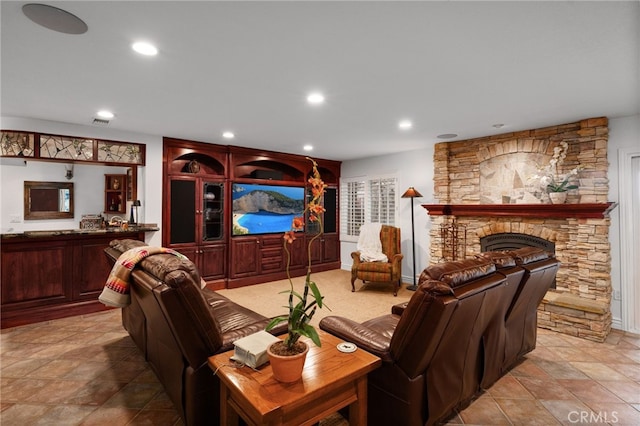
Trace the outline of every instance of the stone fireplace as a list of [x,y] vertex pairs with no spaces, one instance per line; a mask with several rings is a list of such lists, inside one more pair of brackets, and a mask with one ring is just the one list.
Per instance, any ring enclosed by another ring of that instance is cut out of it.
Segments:
[[[532,243],[527,244],[527,238],[554,247],[556,256],[562,262],[556,278],[556,287],[548,292],[538,311],[538,323],[540,327],[597,341],[603,341],[611,329],[611,294],[609,230],[608,212],[615,206],[607,201],[608,186],[606,149],[608,133],[607,118],[596,118],[558,126],[463,141],[437,144],[434,153],[434,194],[438,204],[424,204],[432,221],[431,233],[430,262],[436,263],[445,259],[452,250],[445,245],[451,243],[441,235],[441,228],[457,227],[465,230],[465,247],[453,251],[469,258],[483,250],[481,240],[504,234],[521,235],[523,245],[537,245]],[[555,149],[562,141],[568,145],[565,167],[572,168],[579,164],[585,168],[576,176],[579,189],[570,191],[566,204],[552,204],[539,193],[535,194],[526,182],[533,169],[518,165],[549,161]]]

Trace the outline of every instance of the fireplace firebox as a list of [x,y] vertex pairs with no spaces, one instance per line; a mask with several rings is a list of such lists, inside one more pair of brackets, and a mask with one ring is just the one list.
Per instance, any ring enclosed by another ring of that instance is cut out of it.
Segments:
[[[551,241],[535,236],[526,234],[508,232],[510,233],[500,233],[481,237],[480,242],[481,252],[494,251],[502,251],[513,250],[524,247],[537,247],[555,255],[555,243]],[[552,289],[556,289],[556,281],[554,280],[551,287]]]

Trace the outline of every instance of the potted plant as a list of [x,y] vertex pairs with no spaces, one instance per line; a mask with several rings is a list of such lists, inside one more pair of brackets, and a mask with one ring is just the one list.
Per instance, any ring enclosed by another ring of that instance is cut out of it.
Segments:
[[[301,216],[293,218],[292,229],[284,234],[283,243],[286,256],[286,271],[289,282],[290,288],[282,292],[288,294],[288,314],[276,317],[267,325],[266,330],[270,330],[278,324],[286,321],[288,325],[288,332],[284,340],[275,343],[268,348],[268,353],[274,375],[277,380],[284,382],[293,382],[300,378],[308,350],[307,344],[298,340],[302,336],[308,337],[316,346],[321,346],[320,338],[316,330],[310,323],[317,309],[323,307],[323,298],[317,285],[311,278],[311,249],[313,242],[323,233],[322,214],[325,210],[321,203],[326,186],[322,180],[315,161],[308,158],[313,164],[313,175],[307,180],[311,188],[312,196]],[[302,294],[295,290],[290,273],[290,250],[288,246],[297,238],[296,232],[304,231],[305,214],[308,214],[310,221],[318,223],[318,231],[309,241],[307,245],[308,262],[304,288]],[[295,363],[293,365],[280,366],[281,362]]]
[[533,176],[533,179],[536,180],[548,195],[550,200],[554,204],[560,204],[566,202],[567,191],[580,188],[574,184],[569,184],[570,179],[583,169],[581,165],[577,166],[567,173],[563,174],[558,173],[558,167],[564,163],[568,148],[568,143],[563,141],[560,145],[554,148],[554,153],[547,166],[543,168],[539,167],[542,174]]
[[[558,183],[556,180],[555,176],[551,176],[548,184],[547,185],[547,190],[550,200],[554,204],[561,204],[565,202],[568,190],[576,189],[579,187],[576,185],[568,185],[569,179],[572,174],[568,174],[563,177],[560,176],[561,181]],[[575,171],[576,174],[577,172],[576,168],[571,172]]]

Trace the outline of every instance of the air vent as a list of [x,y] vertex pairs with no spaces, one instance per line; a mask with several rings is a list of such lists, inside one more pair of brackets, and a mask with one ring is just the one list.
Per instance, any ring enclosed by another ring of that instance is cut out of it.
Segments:
[[98,118],[94,118],[92,123],[93,125],[106,126],[111,122],[108,120]]

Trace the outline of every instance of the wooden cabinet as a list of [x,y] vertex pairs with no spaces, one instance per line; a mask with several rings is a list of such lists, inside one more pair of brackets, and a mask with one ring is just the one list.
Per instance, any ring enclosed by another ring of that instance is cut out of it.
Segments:
[[121,214],[126,213],[126,202],[127,182],[127,178],[126,174],[105,174],[105,196],[104,213],[109,214]]
[[311,261],[312,265],[324,264],[339,261],[340,259],[339,240],[336,234],[325,234],[314,240],[311,246]]
[[[255,184],[266,187],[271,186],[303,188],[312,173],[312,164],[305,156],[230,146],[226,146],[167,138],[163,139],[163,169],[165,178],[163,184],[163,245],[178,250],[193,261],[210,288],[237,287],[286,278],[287,257],[283,245],[283,233],[268,230],[249,235],[239,225],[234,236],[233,197],[243,185]],[[322,178],[329,186],[323,202],[327,211],[324,216],[325,234],[312,248],[312,266],[314,271],[339,268],[338,193],[340,162],[325,160],[316,160]],[[309,225],[306,234],[302,233],[290,248],[290,272],[292,277],[306,274],[309,252],[305,243],[316,230]],[[293,198],[297,203],[303,203],[299,198]]]
[[163,203],[166,207],[163,213],[163,245],[177,250],[189,258],[197,267],[203,279],[213,288],[224,288],[227,275],[227,233],[224,228],[227,214],[225,204],[227,183],[225,178],[226,162],[226,149],[218,146],[164,138],[164,165],[166,177],[163,194]]
[[207,282],[226,278],[226,246],[224,228],[224,209],[225,187],[224,182],[215,182],[206,178],[196,177],[174,176],[170,178],[168,199],[171,213],[169,219],[168,235],[169,239],[167,246],[178,250],[195,263],[203,279]]
[[171,177],[169,185],[169,202],[171,213],[169,235],[169,244],[174,245],[187,243],[196,244],[219,241],[223,239],[224,233],[223,227],[224,223],[224,192],[225,186],[224,182],[214,182],[203,178],[181,177]]
[[[247,148],[231,147],[229,163],[230,183],[295,186],[307,186],[307,179],[312,176],[312,162],[303,156],[251,149]],[[286,254],[283,247],[283,233],[250,236],[231,236],[230,250],[231,270],[228,286],[233,287],[286,278]],[[327,210],[323,217],[324,235],[315,240],[311,248],[311,262],[313,271],[339,268],[339,239],[337,222],[338,214],[337,206],[340,162],[325,160],[317,160],[318,168],[322,178],[329,186],[323,204]],[[291,276],[305,275],[309,259],[309,251],[306,244],[319,230],[317,224],[307,221],[305,234],[300,234],[291,247],[290,270]]]
[[[235,237],[231,239],[231,268],[228,287],[232,288],[274,280],[285,279],[287,258],[282,234],[269,234],[267,235]],[[290,271],[292,276],[302,276],[306,270],[307,260],[306,240],[304,234],[300,234],[298,238],[288,247],[290,255]]]
[[231,245],[231,274],[230,278],[233,279],[256,276],[260,270],[259,260],[260,252],[260,237],[239,237],[232,239]]
[[[340,268],[340,248],[338,222],[339,213],[338,210],[338,189],[336,185],[332,184],[326,188],[325,193],[321,201],[325,211],[322,217],[323,227],[323,234],[314,240],[311,247],[311,263],[314,270],[324,270]],[[318,225],[314,222],[310,222],[307,218],[307,239],[311,240],[318,231]],[[334,175],[331,173],[327,173],[328,181],[332,182]]]
[[103,251],[112,239],[130,238],[144,241],[144,232],[115,232],[113,233],[92,233],[53,235],[44,237],[20,236],[2,239],[1,252],[1,264],[2,328],[9,327],[73,315],[83,314],[106,309],[97,299],[103,288],[112,266]]

